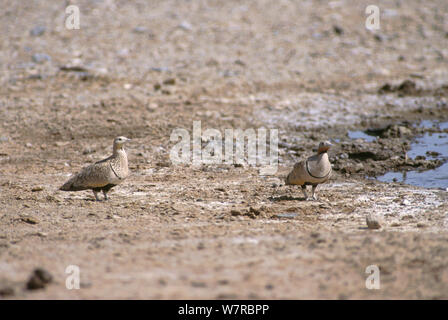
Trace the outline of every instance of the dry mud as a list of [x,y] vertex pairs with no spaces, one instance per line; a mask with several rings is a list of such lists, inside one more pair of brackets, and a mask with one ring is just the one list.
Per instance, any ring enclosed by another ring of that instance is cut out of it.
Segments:
[[[372,33],[364,28],[366,1],[116,1],[1,1],[0,53],[0,298],[25,299],[111,298],[164,299],[448,299],[448,192],[368,179],[388,171],[432,168],[442,164],[436,161],[406,159],[405,154],[415,136],[424,132],[413,124],[422,119],[448,120],[448,39],[448,2],[381,1],[381,30]],[[279,129],[279,170],[274,176],[262,176],[258,167],[227,165],[173,165],[168,155],[174,144],[169,137],[176,127],[192,131],[193,121],[201,121],[202,128],[233,129],[262,128]],[[73,172],[110,154],[112,139],[119,134],[134,139],[128,148],[131,175],[123,184],[113,189],[108,202],[94,202],[91,192],[65,193],[57,190]],[[333,179],[318,188],[319,201],[303,201],[299,188],[285,187],[283,179],[295,162],[311,154],[320,140],[337,141],[330,151],[334,169]],[[64,27],[65,5],[77,4],[81,11],[81,30],[69,30]],[[51,275],[51,282],[31,291],[28,279],[35,268],[42,268]],[[68,265],[80,266],[81,289],[67,290],[65,271]],[[349,139],[346,131],[376,129],[380,138],[373,142]],[[379,266],[381,286],[379,290],[366,289],[367,266]],[[367,229],[366,217],[373,213],[380,222],[381,229]]]

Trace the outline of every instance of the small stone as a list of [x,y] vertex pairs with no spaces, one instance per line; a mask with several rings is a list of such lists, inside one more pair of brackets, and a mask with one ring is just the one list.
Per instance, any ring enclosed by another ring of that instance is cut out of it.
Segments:
[[143,33],[147,31],[147,28],[142,26],[138,26],[134,28],[133,31],[134,33],[138,33],[139,34]]
[[43,187],[39,186],[35,187],[34,187],[30,190],[33,192],[37,192],[42,191],[45,189]]
[[408,128],[403,126],[399,126],[398,128],[398,132],[400,137],[408,136],[412,135],[412,130]]
[[175,85],[176,81],[175,78],[170,78],[163,81],[164,86],[165,85]]
[[187,31],[191,31],[192,29],[192,25],[188,22],[187,21],[183,21],[182,23],[177,26],[182,29]]
[[354,167],[354,171],[356,172],[360,172],[364,170],[364,165],[361,163],[357,163]]
[[89,147],[87,147],[87,148],[83,150],[83,155],[91,154],[95,152],[95,149],[93,149]]
[[35,234],[35,235],[43,238],[48,236],[48,233],[42,232],[38,232],[36,233]]
[[45,288],[46,285],[52,282],[53,278],[51,274],[49,272],[42,268],[36,268],[33,272],[28,281],[26,286],[28,290],[33,290]]
[[380,222],[378,218],[372,214],[368,214],[366,218],[366,223],[369,229],[380,229],[381,227]]
[[147,108],[152,111],[156,110],[158,108],[158,104],[156,103],[150,103]]
[[129,50],[128,48],[124,48],[117,51],[117,56],[123,58],[127,57],[129,54]]
[[441,156],[440,155],[440,153],[435,151],[428,151],[427,150],[426,155],[433,157]]
[[191,282],[191,285],[192,287],[203,288],[207,287],[206,283],[198,281],[195,281]]
[[39,64],[43,63],[47,61],[51,61],[51,57],[48,55],[44,53],[37,53],[32,55],[32,61]]
[[2,297],[13,296],[15,293],[14,288],[12,286],[6,285],[0,287],[0,297]]
[[256,214],[254,215],[259,215],[261,213],[261,209],[259,208],[250,207],[249,212]]
[[31,224],[37,224],[39,223],[38,219],[35,218],[31,216],[24,216],[20,218],[20,220],[26,223]]
[[401,202],[401,205],[406,206],[412,205],[411,204],[411,202],[409,200],[405,199]]
[[31,28],[30,35],[33,36],[40,36],[44,34],[46,30],[46,27],[44,26],[37,26],[32,29]]
[[424,228],[428,226],[424,223],[420,222],[421,223],[417,223],[417,227],[420,228]]
[[379,42],[381,42],[385,39],[384,38],[383,36],[379,34],[375,34],[374,37],[375,40]]
[[237,210],[231,210],[231,215],[233,216],[237,216],[241,215],[241,212]]
[[333,25],[333,30],[336,34],[340,35],[344,33],[344,30],[340,27],[335,25],[334,27]]

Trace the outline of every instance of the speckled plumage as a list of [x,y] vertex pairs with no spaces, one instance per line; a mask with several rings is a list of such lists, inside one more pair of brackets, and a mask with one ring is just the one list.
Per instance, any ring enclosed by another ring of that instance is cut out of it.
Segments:
[[326,182],[331,177],[332,171],[331,163],[330,163],[327,152],[331,145],[329,142],[321,142],[318,149],[318,153],[310,157],[303,161],[296,163],[292,171],[287,176],[285,181],[286,185],[297,185],[301,186],[305,196],[305,198],[308,198],[306,191],[306,185],[312,185],[312,195],[313,199],[317,199],[315,192],[317,185]]
[[107,192],[113,187],[119,184],[125,180],[129,173],[127,155],[123,147],[124,143],[131,140],[125,137],[118,137],[114,139],[113,154],[109,157],[93,164],[85,168],[80,172],[69,179],[64,185],[60,187],[60,190],[65,191],[77,191],[91,189],[95,196],[96,200],[99,200],[97,193],[102,190],[106,201],[108,199]]

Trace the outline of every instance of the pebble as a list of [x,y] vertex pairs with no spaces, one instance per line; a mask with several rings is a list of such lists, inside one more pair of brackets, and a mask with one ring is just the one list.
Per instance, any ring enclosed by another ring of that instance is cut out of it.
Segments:
[[42,26],[37,26],[32,29],[31,28],[30,35],[33,36],[40,36],[44,34],[46,30],[46,27]]
[[363,171],[364,169],[364,165],[361,163],[357,163],[354,167],[354,171],[357,172]]
[[35,218],[31,216],[23,216],[19,219],[26,223],[31,224],[37,224],[39,223],[38,219]]
[[344,33],[344,30],[340,27],[336,25],[333,26],[333,30],[336,34],[340,35]]
[[187,31],[191,31],[192,30],[192,26],[189,22],[185,21],[183,21],[178,27]]
[[95,152],[96,150],[90,147],[86,147],[88,148],[84,149],[82,153],[83,153],[83,155],[91,154]]
[[417,223],[417,227],[420,228],[424,228],[428,226],[424,223],[419,222],[421,223]]
[[46,285],[52,282],[53,278],[51,274],[49,272],[42,268],[36,268],[31,275],[27,283],[27,289],[30,290],[40,289],[45,288]]
[[402,137],[412,135],[412,130],[403,126],[399,126],[398,129],[399,136]]
[[241,212],[238,210],[231,210],[231,215],[233,216],[237,216],[241,215]]
[[380,222],[378,218],[372,214],[368,214],[366,218],[366,223],[369,229],[380,229],[381,227]]
[[12,296],[16,293],[15,292],[14,288],[10,285],[7,284],[3,285],[0,284],[0,298],[3,297]]
[[401,205],[405,206],[409,206],[411,203],[409,200],[405,199],[404,199],[401,204]]
[[163,81],[164,86],[165,85],[175,85],[176,81],[174,78],[170,78]]
[[42,237],[43,237],[43,238],[48,236],[48,233],[42,232],[38,232],[34,234],[37,236]]
[[143,33],[147,31],[147,28],[142,26],[138,26],[134,28],[133,31],[135,33],[139,33],[139,34]]
[[32,55],[32,61],[39,64],[43,63],[47,61],[51,61],[51,57],[48,55],[44,53],[37,53]]

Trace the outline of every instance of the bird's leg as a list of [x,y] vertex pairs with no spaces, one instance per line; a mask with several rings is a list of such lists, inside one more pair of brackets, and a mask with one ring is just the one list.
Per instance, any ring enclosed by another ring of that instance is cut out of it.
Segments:
[[104,196],[104,200],[108,200],[109,199],[107,195],[107,193],[104,189],[103,191]]
[[317,187],[317,183],[316,185],[313,185],[312,188],[312,198],[315,200],[317,200],[317,197],[315,193]]
[[100,200],[98,196],[98,191],[93,190],[93,191],[96,201],[100,201]]
[[302,185],[301,188],[302,186],[303,195],[304,193],[305,200],[309,198],[308,197],[306,190],[306,185]]

